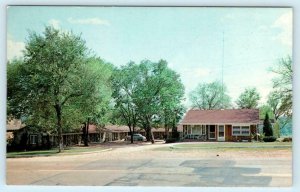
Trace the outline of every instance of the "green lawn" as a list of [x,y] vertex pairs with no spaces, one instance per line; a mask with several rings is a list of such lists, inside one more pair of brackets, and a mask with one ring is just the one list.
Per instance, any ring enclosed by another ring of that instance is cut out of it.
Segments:
[[292,147],[292,143],[288,142],[272,142],[268,143],[258,142],[244,142],[246,143],[240,142],[228,142],[212,143],[206,142],[208,143],[191,143],[177,144],[170,146],[163,147],[154,149],[154,150],[165,151],[180,151],[201,150],[221,150],[219,149],[226,150],[242,150],[240,149],[247,150],[268,150],[287,149],[291,149]]
[[73,147],[69,148],[66,148],[62,153],[58,153],[58,149],[44,150],[29,151],[17,152],[8,152],[7,154],[7,158],[27,157],[43,156],[62,155],[73,155],[81,153],[95,152],[104,150],[106,148],[98,147]]

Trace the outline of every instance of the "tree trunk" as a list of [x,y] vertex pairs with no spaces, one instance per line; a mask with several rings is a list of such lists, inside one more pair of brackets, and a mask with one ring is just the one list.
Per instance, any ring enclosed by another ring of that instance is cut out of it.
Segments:
[[128,125],[130,134],[130,139],[131,137],[130,141],[131,139],[131,144],[133,144],[133,133],[132,129],[130,125]]
[[89,117],[87,122],[87,124],[86,122],[84,129],[85,127],[85,131],[84,144],[85,146],[89,146],[88,141],[89,143],[89,137],[88,139],[89,134],[88,136],[89,126]]
[[63,151],[63,140],[62,131],[61,116],[62,116],[61,107],[59,104],[56,104],[55,106],[57,118],[57,122],[58,136],[59,152],[59,153]]
[[169,128],[166,116],[166,111],[165,114],[165,123],[164,121],[165,125],[164,124],[165,128],[165,132],[164,139],[170,138],[169,137]]
[[165,125],[165,131],[164,138],[165,140],[169,138],[169,127]]
[[151,126],[147,125],[145,131],[146,131],[146,135],[147,141],[151,141],[152,145],[154,142],[154,138],[151,128]]
[[147,141],[151,141],[151,136],[150,129],[147,127],[145,127],[145,129],[146,137]]
[[179,137],[179,136],[176,125],[176,121],[175,120],[177,119],[174,118],[172,125],[172,138],[174,138],[178,139]]
[[153,133],[151,129],[151,127],[150,127],[151,141],[152,144],[154,144],[155,140],[154,142],[154,137]]

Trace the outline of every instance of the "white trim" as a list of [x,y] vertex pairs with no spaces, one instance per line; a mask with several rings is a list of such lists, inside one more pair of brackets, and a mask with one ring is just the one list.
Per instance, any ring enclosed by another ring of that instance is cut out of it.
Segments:
[[36,134],[30,134],[30,144],[34,144],[32,145],[37,144],[38,135]]

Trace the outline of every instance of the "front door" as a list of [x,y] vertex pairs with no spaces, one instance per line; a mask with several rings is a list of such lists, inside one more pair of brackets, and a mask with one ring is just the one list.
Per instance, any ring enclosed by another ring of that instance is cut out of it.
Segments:
[[209,139],[215,139],[216,137],[216,129],[215,125],[209,125]]
[[218,141],[225,141],[225,126],[223,125],[219,125],[218,128]]

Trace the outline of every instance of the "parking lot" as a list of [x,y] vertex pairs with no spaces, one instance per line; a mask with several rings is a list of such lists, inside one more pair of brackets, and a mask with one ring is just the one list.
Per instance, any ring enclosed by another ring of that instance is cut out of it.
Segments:
[[[236,148],[230,148],[230,144],[227,150],[215,148],[216,149],[204,148],[190,150],[193,145],[189,143],[179,145],[186,147],[184,149],[176,150],[176,144],[146,144],[138,146],[133,146],[129,145],[120,147],[116,146],[104,151],[95,151],[78,155],[64,155],[45,157],[19,158],[7,158],[7,184],[22,185],[77,185],[116,186],[183,186],[187,187],[194,186],[216,186],[221,187],[230,186],[253,187],[251,186],[266,187],[287,187],[292,185],[292,152],[291,148]],[[210,143],[209,146],[218,145],[215,143]]]

